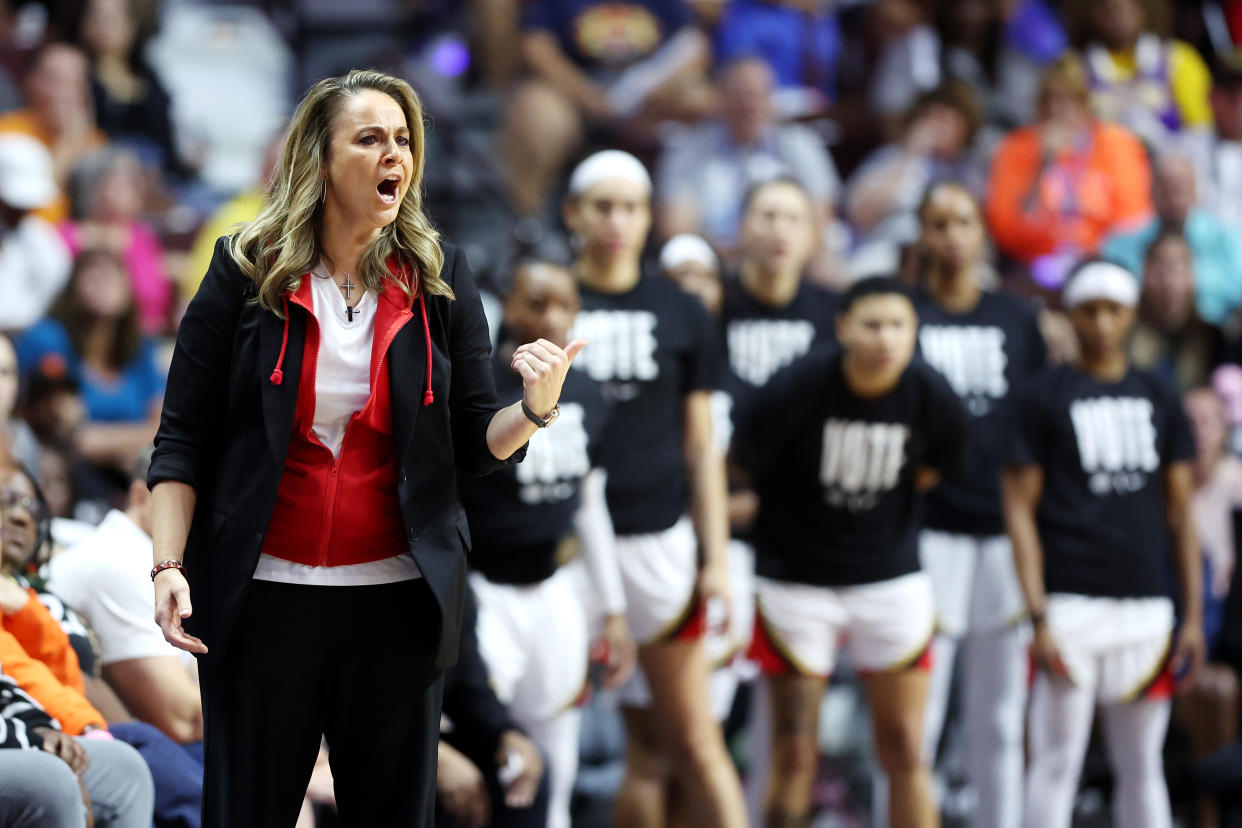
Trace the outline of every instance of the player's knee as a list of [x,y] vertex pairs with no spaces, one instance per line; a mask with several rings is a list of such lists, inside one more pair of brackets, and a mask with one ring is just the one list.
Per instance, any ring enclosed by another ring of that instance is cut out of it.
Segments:
[[697,778],[704,778],[712,773],[720,763],[729,761],[719,730],[713,727],[688,729],[674,735],[671,739],[669,760],[673,768]]
[[885,771],[891,775],[914,772],[923,764],[922,749],[922,729],[917,717],[902,717],[900,720],[878,724],[875,731],[875,747],[878,760]]
[[773,779],[777,782],[814,775],[818,764],[818,747],[813,733],[780,736],[773,743],[772,770]]
[[1032,750],[1030,761],[1032,774],[1041,778],[1055,782],[1076,784],[1080,766],[1078,759],[1074,756],[1073,751],[1067,746],[1047,746],[1043,749],[1038,751]]

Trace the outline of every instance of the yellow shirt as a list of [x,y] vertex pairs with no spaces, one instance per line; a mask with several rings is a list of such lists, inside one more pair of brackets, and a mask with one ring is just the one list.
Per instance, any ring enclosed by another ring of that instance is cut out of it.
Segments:
[[234,225],[247,223],[256,218],[266,202],[266,196],[263,191],[256,189],[241,193],[220,207],[207,221],[200,230],[192,247],[179,281],[182,297],[186,303],[193,297],[206,273],[214,251],[215,244],[219,237],[234,231]]
[[[1169,91],[1184,129],[1210,127],[1213,121],[1209,100],[1211,85],[1211,75],[1206,63],[1194,48],[1180,40],[1171,40],[1158,44],[1167,50]],[[1153,36],[1147,35],[1133,48],[1121,51],[1090,50],[1089,60],[1092,64],[1093,73],[1112,83],[1123,85],[1134,79],[1139,70],[1138,50],[1150,46],[1143,41],[1152,38],[1151,43],[1158,43]],[[1113,119],[1113,113],[1101,112],[1102,117]],[[1102,64],[1095,62],[1105,58]]]

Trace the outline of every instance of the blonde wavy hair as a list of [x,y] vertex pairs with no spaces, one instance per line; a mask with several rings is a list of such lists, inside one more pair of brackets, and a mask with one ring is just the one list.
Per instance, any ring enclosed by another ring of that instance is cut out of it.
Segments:
[[343,76],[323,79],[308,91],[294,112],[265,204],[257,218],[245,225],[231,241],[230,253],[244,274],[256,283],[258,305],[283,317],[282,296],[299,288],[302,276],[313,269],[321,259],[320,234],[327,183],[324,175],[330,156],[330,144],[334,119],[343,101],[368,89],[385,93],[403,109],[410,132],[410,149],[413,160],[413,175],[394,222],[383,228],[361,258],[356,276],[367,290],[381,292],[386,279],[394,281],[411,297],[415,288],[392,275],[386,264],[390,257],[418,274],[417,287],[427,294],[454,297],[453,291],[440,275],[444,260],[437,233],[423,212],[421,184],[425,165],[423,111],[417,92],[404,80],[373,70],[353,70]]

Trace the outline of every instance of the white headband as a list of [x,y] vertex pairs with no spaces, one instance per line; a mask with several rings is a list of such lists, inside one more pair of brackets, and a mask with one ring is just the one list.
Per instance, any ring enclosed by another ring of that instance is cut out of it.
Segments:
[[709,269],[715,270],[718,266],[718,260],[714,252],[708,243],[700,237],[692,234],[680,234],[670,239],[662,248],[659,257],[659,264],[661,269],[667,271],[671,270],[686,262],[695,262]]
[[580,196],[597,183],[611,179],[620,179],[629,181],[641,187],[646,195],[652,191],[652,182],[646,169],[639,160],[630,154],[619,150],[604,150],[591,155],[579,164],[572,173],[569,183],[569,194],[573,197]]
[[1062,303],[1066,309],[1070,310],[1086,302],[1096,300],[1108,300],[1127,307],[1134,307],[1138,301],[1140,289],[1138,279],[1126,269],[1114,263],[1101,261],[1087,264],[1071,275],[1062,292]]

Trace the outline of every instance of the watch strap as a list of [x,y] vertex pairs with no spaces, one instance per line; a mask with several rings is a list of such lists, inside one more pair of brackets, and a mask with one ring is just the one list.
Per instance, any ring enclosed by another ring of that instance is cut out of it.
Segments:
[[[553,421],[553,417],[551,412],[547,418],[540,417],[529,407],[523,398],[520,403],[523,412],[527,418],[539,428],[545,428]],[[558,406],[554,406],[553,412],[558,411]]]

